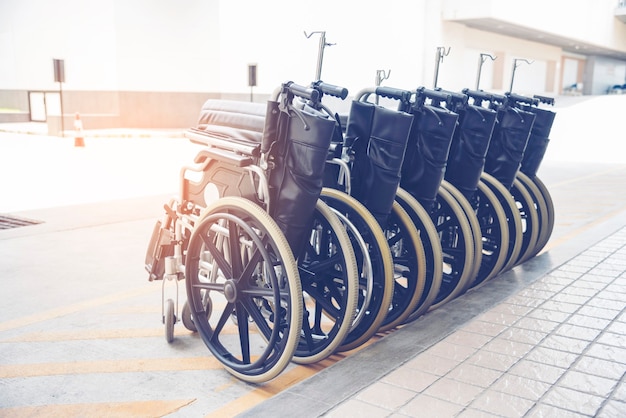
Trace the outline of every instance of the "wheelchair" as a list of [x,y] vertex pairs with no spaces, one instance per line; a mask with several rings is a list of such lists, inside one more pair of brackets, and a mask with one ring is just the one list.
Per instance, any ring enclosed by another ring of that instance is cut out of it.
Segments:
[[[206,101],[198,127],[186,132],[185,137],[202,146],[191,165],[181,169],[181,195],[164,206],[165,215],[155,226],[147,252],[145,265],[151,280],[173,281],[178,295],[178,281],[185,279],[187,297],[182,316],[183,325],[198,332],[208,348],[230,373],[247,382],[258,383],[275,378],[290,362],[311,363],[331,355],[343,341],[351,328],[358,298],[358,280],[355,253],[345,228],[327,205],[320,199],[322,171],[335,127],[335,120],[315,110],[322,96],[321,90],[288,83],[281,85],[267,105],[222,101]],[[178,300],[166,299],[163,289],[163,320],[166,326],[166,340],[172,341],[174,323],[178,322]]]
[[[186,329],[197,331],[206,346],[227,371],[245,382],[262,383],[277,377],[291,362],[310,365],[336,353],[356,349],[375,336],[410,322],[538,254],[545,247],[554,226],[554,205],[546,188],[536,174],[545,153],[554,113],[538,107],[540,103],[553,104],[553,99],[465,90],[461,93],[422,88],[412,91],[383,87],[364,89],[355,96],[345,123],[322,102],[326,95],[346,99],[348,90],[316,80],[307,87],[288,82],[281,85],[266,104],[208,100],[202,108],[198,125],[184,135],[199,147],[193,163],[180,169],[180,194],[164,205],[164,217],[155,224],[144,262],[150,281],[162,281],[162,318],[167,342],[173,342],[175,324],[181,320]],[[184,279],[187,300],[179,310],[179,282]],[[176,296],[165,297],[172,282]]]
[[522,242],[519,254],[512,254],[508,259],[503,271],[523,262],[538,254],[547,243],[554,227],[554,206],[548,191],[536,174],[547,148],[549,133],[556,113],[538,107],[541,103],[549,105],[554,105],[554,99],[540,96],[529,97],[508,93],[503,96],[494,96],[495,107],[498,112],[498,122],[488,151],[483,179],[492,190],[499,189],[499,195],[507,190],[513,199],[520,215],[522,226]]
[[453,98],[444,92],[422,88],[416,90],[409,110],[415,118],[405,156],[403,162],[398,200],[411,216],[415,224],[427,228],[426,224],[433,224],[436,232],[436,241],[429,239],[427,245],[436,249],[426,252],[435,257],[429,264],[437,266],[436,274],[440,275],[439,287],[429,294],[431,300],[409,316],[408,321],[414,320],[426,311],[434,309],[457,297],[467,289],[474,276],[479,265],[482,251],[482,243],[479,237],[478,223],[473,212],[463,208],[455,196],[457,191],[443,181],[453,136],[458,120],[459,115],[450,110]]
[[[426,284],[425,252],[420,233],[409,216],[396,200],[396,193],[400,180],[400,170],[413,117],[400,109],[407,105],[411,95],[408,91],[385,87],[362,89],[354,98],[346,121],[345,136],[338,137],[330,151],[326,172],[325,189],[322,193],[322,198],[335,208],[339,209],[349,217],[356,217],[357,211],[340,202],[337,196],[343,195],[366,209],[377,228],[365,228],[366,235],[371,235],[370,230],[379,228],[383,233],[382,243],[368,242],[369,253],[383,249],[390,252],[392,261],[389,267],[374,273],[372,291],[363,292],[363,302],[368,296],[373,298],[365,311],[361,305],[357,311],[365,317],[350,333],[341,349],[347,350],[355,348],[367,341],[375,333],[388,331],[403,323],[415,309],[420,301]],[[396,106],[385,106],[378,104],[380,97],[401,103]],[[375,103],[370,102],[372,95],[376,98]],[[389,288],[385,297],[385,288]]]

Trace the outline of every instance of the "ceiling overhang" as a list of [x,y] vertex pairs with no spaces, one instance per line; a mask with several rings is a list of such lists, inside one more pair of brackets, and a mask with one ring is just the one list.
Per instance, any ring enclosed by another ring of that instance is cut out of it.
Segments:
[[463,24],[472,28],[508,36],[560,47],[563,51],[581,55],[594,56],[601,56],[621,60],[626,60],[626,51],[622,51],[603,47],[547,32],[514,24],[490,17],[480,18],[454,19],[452,21]]

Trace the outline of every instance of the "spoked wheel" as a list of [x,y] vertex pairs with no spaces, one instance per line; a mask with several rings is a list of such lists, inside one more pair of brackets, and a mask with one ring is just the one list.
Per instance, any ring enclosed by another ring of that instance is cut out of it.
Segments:
[[546,204],[547,212],[547,218],[546,222],[542,223],[542,229],[546,234],[543,240],[538,243],[536,248],[537,254],[543,249],[549,240],[552,234],[554,228],[555,222],[555,210],[554,203],[550,194],[545,184],[541,181],[539,177],[536,176],[532,178],[533,182],[537,187],[541,193]]
[[377,221],[364,205],[351,196],[341,191],[329,188],[323,188],[320,198],[334,210],[344,225],[347,231],[355,251],[359,276],[359,291],[355,317],[351,329],[341,345],[336,350],[345,351],[358,347],[371,338],[378,330],[384,319],[392,298],[393,286],[393,263],[392,256],[383,231]]
[[435,205],[430,212],[431,218],[439,234],[443,257],[443,276],[440,291],[430,309],[435,309],[460,295],[468,286],[474,267],[474,237],[468,220],[463,210],[452,195],[440,186],[437,196]]
[[165,303],[165,310],[164,314],[163,321],[165,325],[165,336],[168,343],[172,342],[174,338],[174,327],[176,320],[175,310],[174,303],[172,299],[168,299]]
[[528,176],[521,172],[518,172],[517,176],[517,180],[519,180],[529,193],[534,204],[534,208],[537,214],[539,227],[537,240],[534,248],[519,262],[523,262],[535,256],[545,245],[549,239],[551,233],[549,225],[549,219],[547,203],[541,191],[536,185]]
[[426,262],[425,250],[418,230],[408,214],[399,203],[394,202],[385,229],[388,241],[388,245],[392,252],[395,270],[392,302],[384,321],[380,328],[381,332],[390,330],[405,322],[408,317],[417,307],[424,292],[426,277]]
[[507,271],[514,266],[521,252],[523,234],[522,219],[518,208],[509,190],[499,181],[494,177],[484,172],[481,175],[481,183],[487,186],[495,195],[498,200],[501,204],[506,217],[509,235],[509,242],[506,259],[504,265],[500,271],[501,272]]
[[534,201],[526,187],[516,177],[510,191],[515,201],[522,219],[523,231],[522,248],[519,256],[515,264],[519,264],[527,259],[535,248],[541,227],[539,220],[538,210],[536,209]]
[[482,258],[480,268],[472,287],[476,287],[496,276],[501,270],[506,262],[509,244],[509,229],[507,223],[507,218],[504,209],[495,194],[483,183],[479,182],[477,189],[473,197],[472,205],[476,210],[477,217],[480,225],[483,243],[482,250]]
[[428,213],[423,207],[412,195],[402,188],[398,188],[396,196],[396,200],[407,213],[410,216],[411,220],[419,232],[425,255],[425,287],[419,302],[414,311],[405,319],[404,323],[411,322],[427,312],[439,293],[442,281],[443,273],[443,257],[441,248],[441,244],[438,232]]
[[[300,337],[303,313],[301,287],[296,263],[288,243],[277,225],[265,211],[247,199],[236,197],[224,197],[206,209],[195,225],[186,254],[186,286],[191,315],[202,339],[212,353],[230,373],[242,380],[253,383],[265,382],[277,376],[290,362]],[[211,315],[207,314],[207,306],[211,306]],[[207,304],[208,297],[212,303]]]
[[311,232],[297,260],[302,287],[304,304],[304,315],[302,323],[302,334],[293,357],[294,362],[305,364],[317,362],[327,357],[340,347],[351,329],[358,301],[359,278],[356,257],[350,238],[344,226],[329,206],[321,200],[318,200],[312,221]]
[[473,237],[474,249],[474,253],[473,268],[466,286],[463,290],[462,293],[466,291],[475,281],[481,265],[482,259],[482,237],[481,228],[477,217],[473,207],[467,199],[456,187],[444,179],[440,185],[453,196],[462,209],[466,216],[470,226]]

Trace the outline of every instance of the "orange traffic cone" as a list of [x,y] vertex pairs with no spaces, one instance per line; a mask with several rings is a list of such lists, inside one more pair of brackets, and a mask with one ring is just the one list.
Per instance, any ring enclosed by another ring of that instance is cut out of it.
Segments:
[[79,114],[78,111],[75,115],[75,119],[74,124],[75,135],[74,146],[77,147],[83,147],[85,146],[83,133],[83,128],[82,121]]

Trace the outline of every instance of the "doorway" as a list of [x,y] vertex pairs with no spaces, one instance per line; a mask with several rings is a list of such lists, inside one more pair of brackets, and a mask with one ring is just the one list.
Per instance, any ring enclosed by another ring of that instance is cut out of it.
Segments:
[[53,115],[60,116],[61,112],[60,100],[60,96],[59,92],[49,91],[29,91],[29,104],[30,120],[34,122],[47,122],[48,115],[55,116]]

